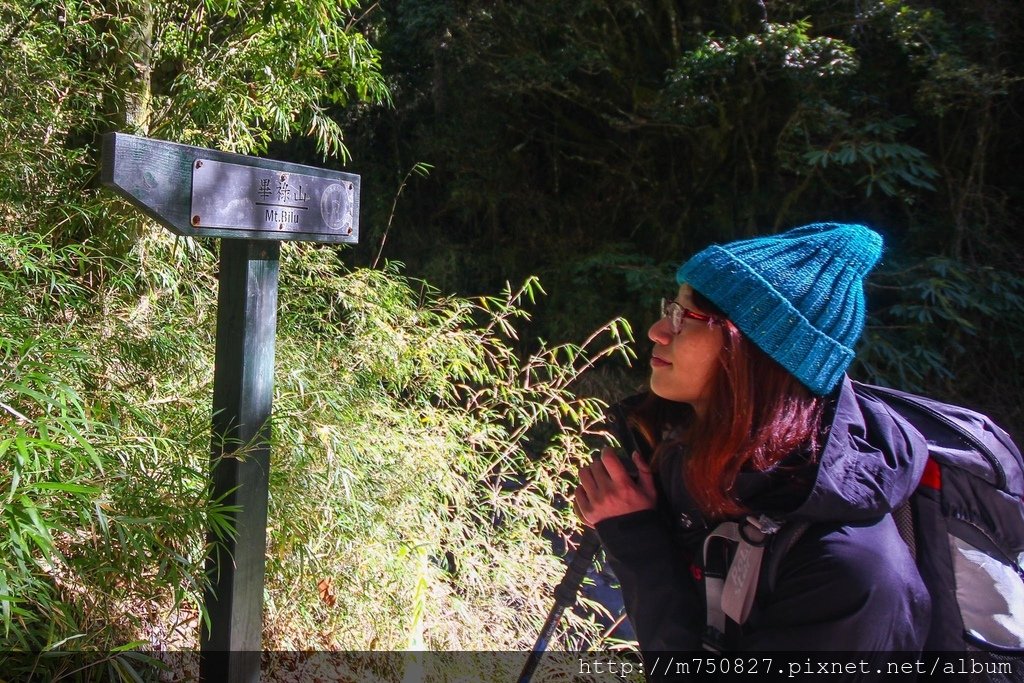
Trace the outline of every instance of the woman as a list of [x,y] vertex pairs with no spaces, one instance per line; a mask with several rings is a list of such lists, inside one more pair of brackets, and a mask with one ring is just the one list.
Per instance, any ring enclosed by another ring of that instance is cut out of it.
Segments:
[[706,640],[704,540],[720,522],[764,515],[787,524],[810,523],[780,561],[772,590],[758,589],[752,612],[742,625],[729,621],[713,645],[732,651],[840,650],[882,652],[920,650],[927,635],[930,605],[926,589],[889,513],[912,493],[924,465],[927,450],[904,433],[881,405],[855,395],[845,374],[864,321],[863,279],[881,257],[882,237],[862,225],[814,224],[782,234],[709,247],[686,262],[676,274],[680,287],[674,299],[663,303],[662,316],[648,331],[652,343],[650,393],[622,403],[631,429],[652,455],[631,454],[637,473],[634,481],[612,448],[581,473],[574,504],[579,517],[597,530],[622,589],[627,611],[643,652],[701,649]]

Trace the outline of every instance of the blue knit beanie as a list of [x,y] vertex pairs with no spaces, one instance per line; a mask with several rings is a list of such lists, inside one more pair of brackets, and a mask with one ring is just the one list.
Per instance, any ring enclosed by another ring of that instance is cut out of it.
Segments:
[[683,264],[677,272],[677,282],[688,284],[722,310],[746,336],[817,395],[825,395],[836,387],[854,357],[853,347],[863,330],[865,311],[863,280],[882,255],[882,236],[865,226],[852,224],[817,223],[775,235],[707,247]]

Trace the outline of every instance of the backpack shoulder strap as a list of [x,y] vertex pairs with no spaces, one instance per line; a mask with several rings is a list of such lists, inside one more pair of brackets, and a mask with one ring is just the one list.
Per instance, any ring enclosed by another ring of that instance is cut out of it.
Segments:
[[[720,638],[725,632],[727,617],[738,624],[745,623],[750,614],[762,575],[762,562],[766,548],[774,545],[777,535],[784,527],[764,514],[758,517],[748,516],[745,520],[724,522],[718,525],[704,540],[704,554],[707,628],[713,637]],[[735,550],[727,572],[715,571],[710,566],[712,545],[720,539],[735,545]]]
[[706,615],[706,639],[716,644],[716,650],[723,640],[726,629],[726,614],[722,607],[724,588],[727,576],[725,572],[714,566],[711,554],[712,547],[717,541],[722,540],[737,545],[741,540],[739,533],[739,526],[737,522],[731,521],[720,524],[705,537],[703,548],[703,565],[704,569],[703,580],[705,591]]
[[762,586],[769,592],[773,591],[775,587],[779,569],[782,561],[788,552],[804,534],[810,526],[810,522],[802,521],[800,522],[791,522],[784,525],[772,540],[765,567]]

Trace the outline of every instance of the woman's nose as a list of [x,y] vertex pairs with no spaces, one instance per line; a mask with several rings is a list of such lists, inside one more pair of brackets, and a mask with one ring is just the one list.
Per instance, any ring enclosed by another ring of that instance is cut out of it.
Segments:
[[663,345],[668,344],[672,336],[669,321],[667,317],[663,317],[652,324],[648,331],[648,338],[654,343]]

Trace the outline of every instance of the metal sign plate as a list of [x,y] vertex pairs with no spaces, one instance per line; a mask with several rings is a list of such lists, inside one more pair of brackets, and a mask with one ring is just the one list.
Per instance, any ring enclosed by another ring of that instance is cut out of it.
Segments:
[[354,227],[355,188],[352,182],[210,160],[198,159],[193,165],[193,177],[191,197],[191,222],[192,226],[246,230],[275,231],[291,233],[328,232],[343,235],[352,235]]
[[101,177],[103,183],[176,234],[194,237],[281,241],[289,240],[328,243],[357,243],[359,234],[360,176],[345,172],[227,152],[119,133],[104,135]]

